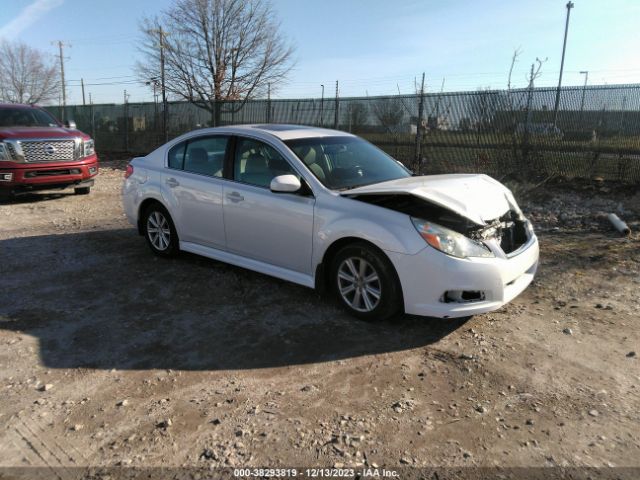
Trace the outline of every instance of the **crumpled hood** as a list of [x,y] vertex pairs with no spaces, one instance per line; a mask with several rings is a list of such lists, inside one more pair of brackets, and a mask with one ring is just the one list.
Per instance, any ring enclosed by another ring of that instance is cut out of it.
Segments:
[[341,192],[342,196],[352,196],[374,194],[410,194],[441,206],[469,219],[478,225],[482,225],[503,215],[511,209],[520,211],[509,189],[494,179],[484,174],[445,174],[403,178],[356,188]]
[[43,139],[48,138],[62,138],[67,137],[71,138],[78,137],[88,138],[86,134],[74,129],[68,129],[61,127],[4,127],[0,129],[0,140],[7,139],[16,139],[39,138]]

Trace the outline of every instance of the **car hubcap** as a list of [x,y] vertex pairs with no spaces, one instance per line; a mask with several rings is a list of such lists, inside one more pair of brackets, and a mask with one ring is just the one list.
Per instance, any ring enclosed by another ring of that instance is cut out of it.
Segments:
[[361,258],[355,257],[350,257],[342,262],[338,270],[338,285],[339,291],[344,301],[353,309],[360,312],[370,312],[376,308],[381,298],[381,285],[379,277],[376,271],[371,264]]
[[165,216],[161,212],[155,211],[149,215],[147,222],[147,234],[152,245],[158,250],[163,251],[168,248],[170,241],[170,229],[169,224]]

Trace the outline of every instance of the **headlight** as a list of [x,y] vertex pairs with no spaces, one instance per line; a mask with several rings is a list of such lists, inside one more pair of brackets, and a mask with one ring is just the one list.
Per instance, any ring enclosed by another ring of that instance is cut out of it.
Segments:
[[530,239],[535,234],[533,226],[531,222],[527,219],[525,219],[525,225]]
[[83,156],[86,157],[95,154],[94,139],[84,140],[84,149]]
[[444,253],[452,256],[461,258],[474,257],[494,257],[494,255],[484,244],[470,239],[459,233],[431,222],[419,219],[411,218],[413,223],[418,232],[429,245]]

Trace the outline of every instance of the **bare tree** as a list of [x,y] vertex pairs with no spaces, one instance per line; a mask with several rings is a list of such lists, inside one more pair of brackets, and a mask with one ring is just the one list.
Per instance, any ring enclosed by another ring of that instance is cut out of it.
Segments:
[[368,122],[369,114],[368,104],[363,102],[355,101],[349,102],[345,112],[345,122],[348,126],[350,132],[358,132]]
[[532,63],[529,75],[527,76],[528,86],[528,90],[526,106],[526,122],[524,126],[525,132],[525,143],[526,141],[526,137],[529,132],[529,126],[531,122],[533,93],[535,86],[534,84],[536,79],[542,75],[541,72],[542,66],[547,60],[547,58],[541,59],[536,56],[536,62]]
[[509,71],[507,85],[507,91],[511,91],[512,87],[511,78],[512,80],[512,75],[515,64],[517,61],[522,52],[521,47],[519,47],[515,49],[514,50]]
[[145,82],[160,77],[160,34],[163,42],[165,61],[166,89],[172,97],[188,101],[210,112],[214,125],[221,124],[222,102],[233,101],[235,105],[228,104],[225,108],[237,111],[250,99],[265,95],[270,85],[272,91],[285,79],[291,68],[293,49],[281,34],[271,6],[266,0],[175,0],[171,7],[156,17],[143,19],[141,26],[144,42],[142,49],[145,58],[137,64],[138,77]]
[[0,99],[7,102],[28,104],[45,103],[57,98],[61,87],[57,67],[53,61],[47,61],[44,53],[23,43],[3,41],[0,45]]
[[383,127],[390,133],[394,134],[399,133],[399,126],[404,117],[405,113],[402,103],[392,98],[385,98],[381,99],[376,99],[372,105],[372,110],[375,116]]
[[476,129],[478,133],[488,131],[493,124],[496,114],[503,106],[504,102],[504,98],[501,92],[492,90],[488,88],[480,88],[471,96],[469,105],[471,117],[475,124]]

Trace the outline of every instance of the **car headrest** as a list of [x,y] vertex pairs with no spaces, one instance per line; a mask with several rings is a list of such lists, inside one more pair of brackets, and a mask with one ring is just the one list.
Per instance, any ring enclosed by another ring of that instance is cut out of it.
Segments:
[[263,155],[254,153],[249,156],[246,161],[245,170],[245,174],[259,174],[264,173],[268,171],[267,161]]
[[198,147],[189,150],[189,162],[191,165],[198,166],[206,165],[208,162],[208,156],[207,152],[204,148]]

